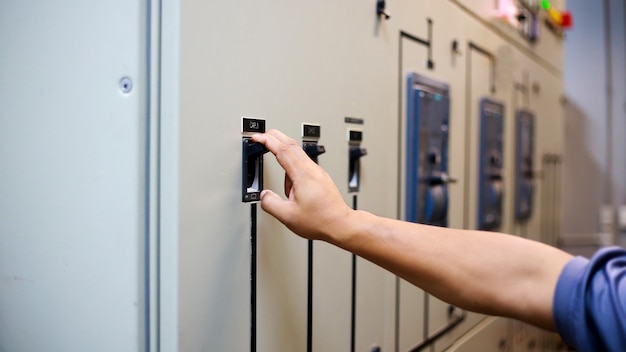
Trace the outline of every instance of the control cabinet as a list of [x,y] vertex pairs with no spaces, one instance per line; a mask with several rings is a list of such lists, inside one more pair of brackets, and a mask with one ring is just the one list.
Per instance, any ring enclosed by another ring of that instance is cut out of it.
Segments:
[[448,194],[447,183],[451,180],[448,176],[448,151],[449,101],[449,88],[447,84],[435,81],[415,73],[409,73],[407,79],[407,111],[406,134],[405,215],[407,221],[440,226],[448,226]]
[[503,185],[503,127],[504,105],[501,103],[484,97],[480,102],[480,132],[478,190],[478,230],[498,230],[502,222],[502,212],[504,192]]
[[534,115],[530,112],[526,110],[518,110],[516,114],[515,166],[515,206],[514,210],[515,218],[519,222],[528,220],[532,214],[534,187],[533,173],[534,163],[533,157],[534,153]]

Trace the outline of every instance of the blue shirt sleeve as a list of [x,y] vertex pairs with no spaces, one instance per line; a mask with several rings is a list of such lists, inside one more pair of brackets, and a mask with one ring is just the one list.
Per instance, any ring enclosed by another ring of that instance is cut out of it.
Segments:
[[626,351],[626,250],[616,247],[610,247],[599,250],[590,260],[580,257],[573,258],[564,268],[558,280],[555,292],[553,310],[554,319],[557,330],[565,342],[581,351]]

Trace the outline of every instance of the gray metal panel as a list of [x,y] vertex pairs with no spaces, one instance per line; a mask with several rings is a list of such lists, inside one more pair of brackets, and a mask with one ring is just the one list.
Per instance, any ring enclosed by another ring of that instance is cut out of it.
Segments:
[[[143,266],[144,230],[145,109],[146,5],[144,1],[115,0],[104,2],[74,1],[4,1],[0,3],[0,189],[0,351],[136,351],[144,348],[144,270]],[[127,95],[120,93],[119,82],[125,75],[133,80],[133,90]]]

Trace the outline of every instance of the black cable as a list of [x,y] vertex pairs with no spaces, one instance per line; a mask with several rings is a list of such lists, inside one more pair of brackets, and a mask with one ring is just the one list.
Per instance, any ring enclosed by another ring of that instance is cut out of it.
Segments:
[[[351,315],[351,328],[350,351],[355,352],[355,343],[356,321],[356,279],[357,259],[356,255],[352,253],[352,284]],[[353,195],[353,210],[357,210],[357,195]]]
[[426,337],[424,341],[423,341],[409,350],[412,352],[417,352],[421,351],[425,348],[431,345],[443,336],[451,331],[455,328],[465,320],[467,315],[466,311],[462,311],[462,313],[453,318],[449,323],[433,333],[432,335]]
[[312,327],[313,305],[313,241],[308,239],[308,287],[307,310],[307,351],[312,352]]
[[250,345],[250,352],[256,352],[256,277],[257,268],[256,267],[257,242],[256,244],[257,236],[257,204],[253,203],[251,206],[250,237],[251,253],[250,272],[251,292],[250,300],[251,306],[251,317],[250,332],[251,336]]

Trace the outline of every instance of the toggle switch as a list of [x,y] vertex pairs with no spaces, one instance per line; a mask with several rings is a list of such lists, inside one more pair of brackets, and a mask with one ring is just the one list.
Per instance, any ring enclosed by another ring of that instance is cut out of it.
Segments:
[[363,156],[367,155],[367,152],[365,148],[359,147],[350,147],[350,158],[351,162],[353,161],[357,161]]
[[265,132],[265,120],[256,118],[242,117],[242,132],[244,135],[242,141],[242,202],[252,202],[260,200],[260,194],[263,189],[263,155],[269,151],[265,146],[260,143],[252,141],[249,136],[254,133],[261,133]]
[[325,153],[325,147],[321,145],[319,145],[315,142],[303,142],[303,148],[307,155],[316,163],[318,163],[318,156],[324,153]]
[[385,0],[377,0],[376,8],[377,14],[380,17],[378,18],[382,17],[387,20],[391,18],[390,14],[386,11],[386,5]]
[[318,156],[325,153],[325,148],[323,145],[319,145],[318,142],[321,135],[321,129],[320,125],[312,124],[302,124],[302,136],[303,142],[302,146],[306,154],[316,163],[318,163]]
[[349,153],[349,192],[358,192],[360,189],[360,158],[368,154],[367,153],[366,149],[358,146],[351,146]]
[[350,130],[348,131],[349,151],[349,157],[348,190],[350,192],[358,192],[360,189],[360,182],[361,178],[360,171],[360,160],[362,156],[368,155],[366,149],[360,146],[362,139],[362,131]]
[[242,177],[243,181],[242,190],[242,202],[249,202],[260,200],[260,194],[263,189],[263,155],[269,151],[262,144],[255,142],[248,138],[244,138],[242,141]]

